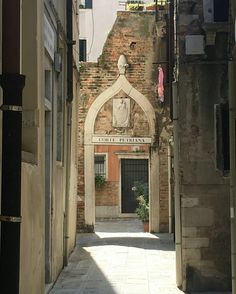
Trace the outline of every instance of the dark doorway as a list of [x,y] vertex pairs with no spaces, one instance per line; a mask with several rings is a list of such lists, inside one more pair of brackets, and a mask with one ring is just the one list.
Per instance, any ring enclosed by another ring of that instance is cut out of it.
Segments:
[[134,187],[136,181],[137,182],[148,183],[148,159],[122,159],[121,162],[121,207],[122,213],[134,213],[137,206],[137,203],[135,193],[132,187]]

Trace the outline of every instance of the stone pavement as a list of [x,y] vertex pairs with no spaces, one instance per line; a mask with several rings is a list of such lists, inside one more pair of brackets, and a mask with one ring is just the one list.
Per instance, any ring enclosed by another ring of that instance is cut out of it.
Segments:
[[[136,219],[118,219],[120,220],[98,221],[95,228],[96,234],[78,234],[77,245],[69,260],[68,266],[63,270],[50,294],[179,294],[184,293],[177,288],[175,284],[175,255],[173,237],[171,234],[152,234],[143,232],[142,223]],[[222,294],[223,292],[204,292],[204,294]],[[203,294],[198,292],[193,294]],[[228,291],[223,293],[230,294]]]
[[70,257],[68,266],[63,270],[50,294],[168,294],[184,293],[175,286],[175,254],[172,234],[152,234],[143,232],[141,221],[134,219],[124,220],[117,220],[101,221],[96,224],[95,234],[79,234],[76,248]]

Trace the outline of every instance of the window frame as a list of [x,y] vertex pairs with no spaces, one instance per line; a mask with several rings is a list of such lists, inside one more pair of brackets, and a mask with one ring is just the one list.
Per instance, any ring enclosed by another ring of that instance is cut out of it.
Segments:
[[55,99],[55,107],[56,123],[57,127],[56,132],[56,161],[62,164],[63,164],[64,160],[64,156],[65,140],[64,142],[65,134],[65,128],[64,130],[65,122],[65,102],[66,90],[65,86],[66,82],[65,65],[65,53],[63,48],[61,47],[58,51],[61,57],[61,70],[57,75],[57,82],[56,80],[57,91]]
[[[86,62],[87,60],[87,39],[79,39],[79,61],[82,62]],[[85,43],[84,44],[86,45],[83,45],[83,49],[84,49],[82,53],[81,46],[81,44]],[[82,59],[81,57],[82,55]]]
[[93,9],[93,0],[80,0],[80,3],[79,8],[82,9]]
[[99,156],[103,156],[104,158],[104,172],[105,170],[104,174],[105,174],[104,176],[107,182],[108,178],[108,153],[94,153],[94,172],[95,176],[98,175],[103,175],[101,174],[96,174],[96,164],[95,160],[97,155],[97,157]]

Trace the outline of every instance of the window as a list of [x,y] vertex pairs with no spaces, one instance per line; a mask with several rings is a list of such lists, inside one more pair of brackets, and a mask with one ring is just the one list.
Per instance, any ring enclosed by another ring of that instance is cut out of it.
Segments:
[[84,39],[80,39],[79,42],[79,60],[81,61],[85,61],[87,60],[86,55],[87,41]]
[[222,171],[224,176],[228,175],[230,169],[229,148],[229,107],[228,103],[222,104],[215,104],[214,112],[215,124],[215,147],[216,163],[216,167],[217,169]]
[[57,161],[62,162],[63,158],[63,146],[64,132],[63,128],[64,124],[64,99],[63,99],[65,95],[64,92],[64,71],[63,71],[59,73],[58,78],[58,83],[57,98],[56,105],[57,125],[56,135],[57,139],[57,153],[56,157]]
[[92,0],[81,0],[80,2],[80,6],[78,6],[82,9],[92,9]]
[[95,157],[95,176],[102,176],[106,178],[106,155],[104,154],[96,154]]
[[229,13],[229,0],[221,1],[223,0],[203,0],[203,4],[204,20],[206,23],[219,22],[226,22],[228,21]]
[[229,17],[229,0],[221,1],[223,0],[214,0],[214,21],[217,22],[227,22]]
[[51,70],[45,70],[45,98],[49,101],[51,102],[52,100],[52,74]]

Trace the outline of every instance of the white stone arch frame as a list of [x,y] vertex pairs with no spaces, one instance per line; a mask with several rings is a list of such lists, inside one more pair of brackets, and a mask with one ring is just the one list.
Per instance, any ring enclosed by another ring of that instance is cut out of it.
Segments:
[[[93,227],[95,223],[95,181],[93,176],[94,174],[94,144],[92,140],[94,133],[95,120],[101,108],[106,102],[117,94],[122,90],[140,106],[146,115],[149,125],[150,131],[149,135],[154,139],[155,133],[155,113],[153,108],[148,99],[131,85],[124,75],[120,75],[114,84],[98,96],[90,107],[85,120],[84,131],[84,170],[85,192],[85,225],[89,227]],[[159,176],[159,159],[157,150],[151,153],[150,163],[150,225],[151,231],[159,232],[159,191],[158,186]]]

